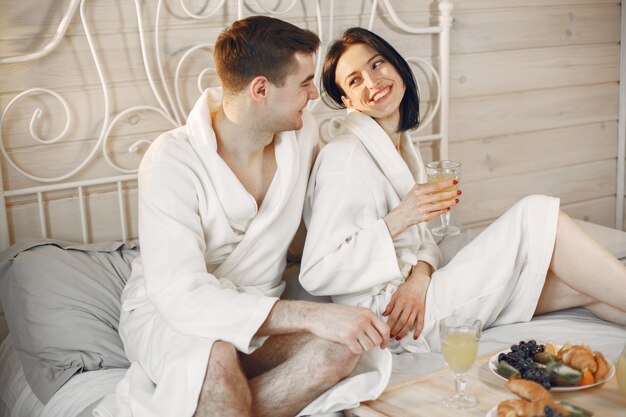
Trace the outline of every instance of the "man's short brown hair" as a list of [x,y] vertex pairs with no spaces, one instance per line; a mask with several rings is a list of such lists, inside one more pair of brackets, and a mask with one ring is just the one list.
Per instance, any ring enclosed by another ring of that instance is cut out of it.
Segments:
[[280,87],[284,85],[285,79],[295,64],[295,52],[315,54],[321,41],[316,34],[279,19],[265,16],[252,16],[237,21],[220,33],[214,47],[214,57],[217,73],[226,92],[235,93],[241,91],[255,76],[266,76],[271,83]]

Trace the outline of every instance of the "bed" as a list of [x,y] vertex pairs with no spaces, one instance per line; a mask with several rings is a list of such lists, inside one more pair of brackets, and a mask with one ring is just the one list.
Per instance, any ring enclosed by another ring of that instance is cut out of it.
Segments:
[[[69,0],[61,7],[57,1],[51,33],[38,48],[0,57],[0,68],[10,68],[18,91],[2,104],[0,139],[3,178],[0,182],[0,296],[2,303],[0,329],[0,416],[87,416],[102,397],[112,392],[128,366],[117,332],[119,296],[139,249],[136,243],[136,167],[146,146],[162,131],[183,123],[189,107],[204,88],[216,82],[210,62],[197,56],[211,49],[210,41],[225,23],[249,14],[273,14],[318,32],[324,45],[344,27],[359,24],[390,35],[390,39],[430,39],[414,48],[424,50],[425,57],[409,55],[426,105],[424,121],[412,137],[426,159],[448,156],[449,86],[449,53],[452,1],[439,1],[422,22],[406,24],[391,0],[373,1],[359,15],[335,15],[335,2],[295,2],[238,1],[176,2],[103,2]],[[486,330],[479,349],[484,353],[528,337],[543,340],[588,342],[615,362],[626,340],[626,329],[597,319],[580,308],[536,318],[531,322]],[[64,66],[66,58],[71,60],[91,88],[57,91],[21,75],[21,70],[50,66]],[[444,366],[441,355],[404,355],[395,357],[392,385]],[[327,142],[342,130],[341,117],[318,101],[310,107],[318,118],[321,140]],[[621,233],[590,227],[594,234],[611,237],[611,251],[626,258],[626,240]],[[308,297],[295,283],[296,265],[285,273],[288,283],[287,298]],[[444,243],[450,252],[479,231],[468,230],[460,241]],[[120,44],[124,54],[107,58],[107,54]],[[137,83],[123,78],[144,71]],[[56,51],[68,48],[71,59]],[[132,22],[132,31],[117,21]],[[127,55],[130,45],[134,47],[134,56]],[[35,145],[16,146],[27,140]]]

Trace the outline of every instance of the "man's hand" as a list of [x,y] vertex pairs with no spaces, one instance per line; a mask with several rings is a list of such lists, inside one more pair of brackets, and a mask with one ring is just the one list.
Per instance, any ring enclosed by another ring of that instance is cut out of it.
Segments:
[[295,333],[305,331],[324,339],[344,345],[356,354],[361,354],[378,346],[382,349],[386,348],[389,340],[390,328],[386,323],[369,309],[338,304],[303,301],[278,300],[274,305],[268,316],[257,332],[257,336]]
[[411,274],[403,284],[401,284],[393,295],[383,314],[388,317],[387,323],[390,327],[391,331],[390,336],[399,340],[406,336],[409,331],[413,330],[413,337],[416,341],[423,329],[426,293],[430,282],[431,269],[430,265],[420,262],[413,270]]
[[386,348],[390,336],[390,328],[385,322],[369,309],[338,304],[318,304],[311,312],[310,321],[310,331],[318,337],[345,345],[355,354],[361,354],[378,346],[382,349]]

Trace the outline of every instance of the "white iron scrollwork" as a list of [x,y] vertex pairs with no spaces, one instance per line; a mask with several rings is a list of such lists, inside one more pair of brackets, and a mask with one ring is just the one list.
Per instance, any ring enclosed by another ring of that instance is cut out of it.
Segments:
[[[154,29],[154,50],[150,51],[146,43],[141,0],[134,0],[142,58],[145,72],[157,105],[147,104],[126,108],[111,118],[110,93],[98,50],[95,46],[89,23],[85,16],[85,7],[89,0],[71,0],[52,40],[37,52],[0,58],[0,64],[30,61],[40,59],[58,46],[79,6],[81,21],[102,89],[103,109],[103,120],[96,143],[85,158],[72,169],[64,174],[50,177],[35,175],[16,163],[5,147],[2,132],[8,114],[19,100],[29,95],[44,94],[54,97],[64,109],[66,122],[61,132],[52,138],[46,139],[39,136],[37,126],[43,111],[39,107],[34,111],[29,128],[30,135],[37,143],[45,145],[55,143],[68,135],[73,119],[70,107],[62,95],[53,90],[38,87],[29,89],[17,95],[7,104],[0,117],[0,151],[8,163],[22,175],[32,180],[45,183],[64,181],[85,168],[100,149],[108,165],[119,173],[131,174],[136,172],[136,168],[124,168],[115,163],[110,155],[110,136],[117,123],[130,114],[137,112],[154,112],[175,127],[182,125],[188,113],[183,104],[180,81],[183,64],[199,49],[212,49],[212,44],[200,44],[189,47],[182,55],[176,66],[173,82],[168,83],[164,71],[160,40],[160,21],[164,6],[163,0],[158,0]],[[447,103],[446,96],[442,101],[442,94],[447,94],[447,72],[447,61],[438,72],[434,66],[424,59],[412,57],[407,61],[431,74],[435,84],[436,98],[435,103],[428,111],[416,132],[431,124],[442,102]],[[425,28],[415,28],[401,21],[389,0],[381,0],[394,25],[408,33],[440,33],[448,29],[451,22],[449,18],[452,8],[450,0],[439,1],[441,16],[439,25]],[[321,58],[332,35],[334,20],[334,0],[330,0],[327,16],[328,36],[323,36],[323,14],[319,0],[315,0],[317,24],[317,32],[322,40],[322,47],[317,57],[315,82],[319,85]],[[202,14],[193,13],[183,0],[179,0],[181,8],[189,19],[206,20],[213,18],[224,6],[226,0],[217,0],[212,9]],[[320,136],[327,142],[341,132],[340,118],[336,117],[320,122]],[[292,9],[298,0],[293,0],[283,9],[275,10],[267,6],[264,0],[257,0],[256,4],[268,15],[281,15]],[[214,74],[215,68],[207,67],[198,74],[196,83],[200,92],[203,88],[201,80],[209,74]],[[128,153],[136,153],[151,141],[140,139],[128,147]],[[372,0],[369,28],[372,28],[379,0]],[[249,6],[245,0],[237,0],[238,18],[243,17],[244,6]],[[313,110],[321,100],[317,100],[308,107]],[[156,70],[151,67],[151,57],[156,61]]]

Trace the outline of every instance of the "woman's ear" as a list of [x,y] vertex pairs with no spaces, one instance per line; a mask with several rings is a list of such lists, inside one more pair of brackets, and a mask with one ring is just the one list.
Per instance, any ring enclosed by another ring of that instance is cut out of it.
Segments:
[[342,102],[346,108],[351,108],[352,106],[352,101],[347,97],[342,95],[341,98]]

